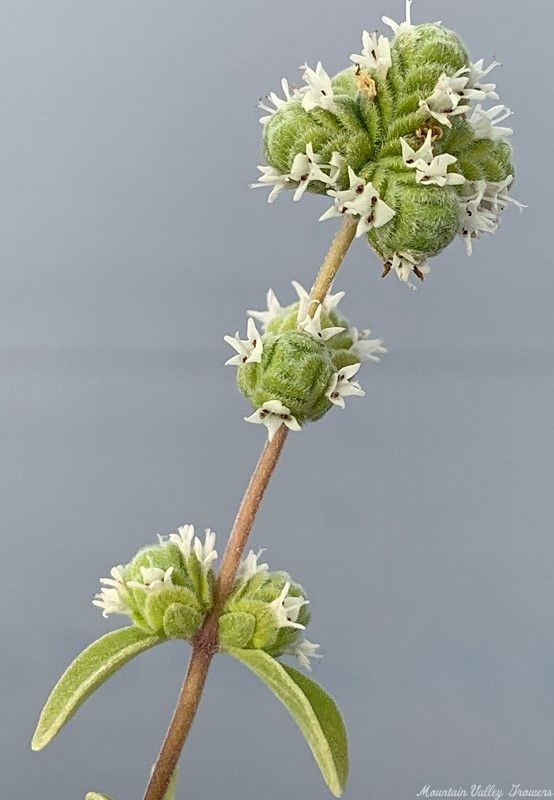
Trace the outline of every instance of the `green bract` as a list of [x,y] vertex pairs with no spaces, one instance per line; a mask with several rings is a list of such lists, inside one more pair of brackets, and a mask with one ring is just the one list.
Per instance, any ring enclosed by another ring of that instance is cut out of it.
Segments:
[[331,348],[304,331],[286,331],[278,335],[268,334],[263,336],[263,353],[261,362],[246,364],[238,369],[237,379],[240,390],[252,403],[255,409],[261,407],[265,402],[277,398],[285,405],[300,424],[308,420],[317,420],[332,406],[325,393],[336,368],[333,361]]
[[160,539],[159,544],[142,548],[128,565],[116,567],[111,571],[112,578],[102,580],[104,586],[93,602],[102,609],[105,617],[111,613],[126,614],[131,618],[135,626],[146,633],[165,637],[191,639],[200,627],[204,616],[213,604],[213,591],[215,577],[210,565],[217,552],[213,549],[215,535],[210,531],[206,531],[206,540],[204,546],[194,534],[194,526],[184,525],[167,539]]
[[219,621],[219,642],[222,649],[234,648],[253,649],[260,649],[275,657],[279,656],[286,652],[296,654],[296,646],[300,644],[302,639],[301,632],[307,625],[310,619],[305,593],[300,585],[293,582],[286,572],[261,572],[246,580],[239,581],[226,603]]

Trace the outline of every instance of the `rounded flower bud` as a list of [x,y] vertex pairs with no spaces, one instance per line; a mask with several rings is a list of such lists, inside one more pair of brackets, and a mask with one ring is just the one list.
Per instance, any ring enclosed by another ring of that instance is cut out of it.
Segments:
[[363,31],[361,52],[350,55],[353,65],[331,78],[319,62],[315,69],[303,65],[303,87],[293,89],[283,80],[284,100],[273,92],[262,106],[268,114],[262,118],[264,151],[268,165],[259,167],[261,174],[255,186],[270,188],[270,203],[285,189],[293,189],[297,201],[307,192],[332,196],[333,204],[319,219],[349,215],[357,218],[357,236],[364,235],[385,264],[384,275],[392,270],[406,283],[413,274],[422,280],[429,271],[427,259],[440,253],[458,234],[464,238],[470,254],[473,240],[498,228],[501,212],[510,204],[519,205],[508,193],[514,178],[511,148],[507,141],[513,130],[500,124],[512,113],[504,105],[482,106],[488,100],[498,100],[495,84],[486,81],[496,62],[484,68],[483,60],[472,63],[459,36],[439,23],[412,25],[408,1],[405,21],[399,24],[384,16],[383,21],[392,28],[395,38]]
[[292,430],[299,430],[303,422],[319,420],[333,405],[345,406],[344,397],[351,395],[364,396],[364,392],[354,379],[363,360],[379,361],[379,355],[386,352],[380,340],[368,340],[369,331],[358,332],[335,309],[344,293],[327,296],[322,304],[317,303],[314,315],[308,313],[313,304],[309,294],[300,284],[293,282],[300,301],[283,308],[272,291],[268,292],[268,311],[250,311],[251,316],[263,323],[264,332],[260,334],[253,319],[249,318],[247,340],[240,339],[239,334],[223,337],[238,353],[225,363],[238,367],[237,382],[241,391],[251,402],[255,410],[245,421],[266,425],[270,440],[282,424]]
[[290,414],[301,424],[307,420],[317,420],[329,409],[331,404],[326,396],[326,390],[335,368],[331,357],[330,350],[323,341],[318,341],[307,332],[295,330],[275,335],[266,333],[263,338],[263,353],[261,363],[248,363],[239,368],[237,378],[239,387],[255,408],[261,408],[263,404],[276,398],[289,409]]
[[250,551],[239,571],[233,591],[226,602],[219,623],[219,645],[222,650],[231,647],[247,649],[261,649],[276,658],[286,653],[295,654],[304,666],[309,668],[308,654],[317,657],[315,651],[318,646],[304,640],[303,633],[310,620],[309,603],[302,587],[293,581],[286,572],[268,572],[268,564],[258,564],[259,556]]
[[204,544],[194,534],[194,526],[184,525],[166,539],[160,537],[159,544],[146,547],[140,550],[129,564],[112,568],[110,578],[101,579],[103,587],[93,600],[93,604],[103,609],[103,617],[115,612],[129,616],[135,625],[146,632],[168,637],[191,639],[199,628],[207,611],[212,607],[215,578],[211,565],[217,556],[215,549],[215,534],[207,529]]

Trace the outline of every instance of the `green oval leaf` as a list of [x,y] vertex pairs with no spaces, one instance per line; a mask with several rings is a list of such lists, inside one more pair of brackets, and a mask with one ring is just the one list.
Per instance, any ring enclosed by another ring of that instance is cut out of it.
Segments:
[[222,649],[229,647],[233,647],[245,648],[250,642],[256,626],[256,619],[252,614],[241,612],[230,612],[222,615],[219,619],[218,636],[219,644]]
[[168,637],[188,639],[198,630],[202,622],[202,615],[192,608],[176,603],[172,603],[166,610],[164,614],[163,623],[164,632]]
[[228,647],[227,652],[235,657],[251,670],[265,683],[288,710],[303,734],[312,752],[327,785],[334,796],[339,797],[343,794],[348,775],[348,747],[346,731],[339,711],[334,701],[317,683],[291,667],[285,666],[261,650],[246,650]]
[[161,642],[164,638],[147,634],[133,627],[128,627],[108,633],[90,645],[73,661],[61,677],[51,693],[41,713],[31,745],[34,751],[40,750],[48,744],[88,697],[116,671],[135,656]]

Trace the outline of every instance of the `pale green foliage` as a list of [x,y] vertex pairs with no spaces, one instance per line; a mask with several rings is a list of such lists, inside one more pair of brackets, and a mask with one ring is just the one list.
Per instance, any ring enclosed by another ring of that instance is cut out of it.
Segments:
[[327,785],[334,796],[339,797],[343,794],[348,776],[348,746],[345,728],[339,711],[333,700],[317,683],[290,667],[283,665],[261,650],[248,650],[231,648],[227,651],[240,661],[259,677],[285,706],[302,732],[312,752]]
[[[219,621],[219,637],[220,647],[225,650],[231,647],[240,648],[261,649],[275,657],[293,649],[301,637],[300,629],[293,627],[279,627],[275,614],[270,605],[278,597],[289,582],[288,597],[306,598],[304,591],[300,585],[293,582],[287,572],[278,571],[258,573],[246,581],[240,581],[224,605],[223,613]],[[310,618],[307,604],[303,604],[295,615],[293,621],[304,627],[308,625]]]
[[31,745],[34,751],[43,749],[69,720],[85,700],[114,673],[134,657],[162,641],[160,637],[146,634],[135,628],[129,627],[108,633],[93,643],[76,658],[63,674],[50,695],[41,713]]
[[[126,601],[129,615],[136,626],[145,632],[166,637],[190,640],[199,628],[205,614],[213,605],[213,590],[215,578],[212,570],[203,570],[193,551],[187,557],[176,544],[165,541],[157,545],[152,545],[142,549],[124,569],[124,579],[126,586]],[[152,568],[166,571],[171,570],[170,583],[153,592],[145,586],[128,585],[135,582],[141,584],[144,580],[144,571]]]
[[[469,57],[457,34],[437,24],[425,24],[406,29],[394,38],[391,45],[392,65],[384,79],[374,73],[377,95],[372,100],[357,83],[354,66],[342,71],[333,80],[335,111],[318,108],[306,111],[298,98],[282,106],[264,126],[264,151],[269,165],[284,173],[289,173],[295,155],[304,151],[309,141],[324,163],[329,163],[333,152],[338,152],[346,161],[336,185],[342,190],[348,189],[347,163],[363,180],[371,181],[386,204],[396,212],[392,220],[384,226],[372,229],[367,235],[370,244],[386,262],[395,252],[410,251],[421,261],[440,252],[453,240],[459,229],[459,198],[472,189],[451,185],[439,186],[417,183],[415,170],[408,167],[402,159],[400,137],[404,137],[415,150],[422,145],[422,132],[432,125],[442,137],[433,142],[433,154],[449,153],[459,159],[449,170],[459,172],[469,181],[483,180],[499,182],[514,174],[510,144],[477,139],[463,115],[452,119],[452,129],[442,127],[419,106],[420,101],[430,96],[441,74],[452,76],[460,69],[469,65]],[[325,193],[329,186],[314,181],[308,185],[308,192]]]

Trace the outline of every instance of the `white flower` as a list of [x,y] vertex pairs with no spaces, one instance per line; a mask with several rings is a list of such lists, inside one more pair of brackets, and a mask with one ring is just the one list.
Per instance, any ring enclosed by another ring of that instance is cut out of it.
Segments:
[[311,142],[306,145],[306,152],[295,155],[289,176],[289,179],[299,184],[293,197],[295,201],[299,201],[307,189],[310,182],[314,180],[329,184],[332,183],[331,178],[323,172],[321,167],[330,165],[321,165],[321,157],[313,151],[312,143]]
[[409,288],[415,291],[416,287],[409,280],[413,272],[421,281],[431,271],[426,261],[418,261],[417,257],[412,253],[407,251],[395,252],[393,257],[385,263],[385,269],[382,276],[385,277],[391,269],[395,271],[399,280],[407,284]]
[[322,658],[322,655],[316,652],[321,645],[313,643],[306,639],[303,639],[302,641],[290,648],[287,652],[297,657],[300,665],[309,671],[313,671],[310,662],[310,658]]
[[348,168],[350,188],[342,191],[330,190],[326,193],[335,199],[334,204],[318,219],[321,221],[346,214],[360,217],[355,235],[358,237],[374,228],[382,227],[394,217],[396,212],[382,200],[372,183],[366,181],[355,174],[351,167]]
[[393,30],[394,34],[397,35],[404,32],[409,30],[413,27],[411,23],[411,12],[410,7],[412,3],[412,0],[406,0],[406,20],[400,24],[396,22],[390,18],[385,16],[382,17],[382,21]]
[[322,329],[321,324],[321,315],[324,307],[320,304],[313,315],[306,314],[303,320],[298,323],[298,328],[315,337],[325,341],[344,331],[345,327],[334,327],[330,326]]
[[286,105],[293,100],[298,99],[300,96],[299,90],[293,88],[291,92],[287,79],[283,78],[281,84],[285,99],[280,98],[275,92],[271,92],[267,98],[267,99],[273,106],[269,105],[262,100],[258,101],[258,107],[270,113],[269,114],[260,118],[259,122],[263,125],[266,125],[273,115],[282,107]]
[[382,35],[378,36],[376,32],[370,34],[364,30],[362,36],[362,54],[352,54],[349,59],[365,69],[373,71],[380,77],[384,78],[392,64],[389,41],[388,38]]
[[216,534],[209,529],[205,529],[205,541],[203,545],[201,540],[194,535],[195,530],[193,525],[188,524],[179,527],[177,532],[171,533],[167,539],[159,537],[161,545],[173,544],[177,546],[186,560],[193,554],[194,554],[204,572],[208,571],[212,563],[218,556],[215,546]]
[[351,396],[365,396],[365,392],[358,383],[351,380],[359,371],[362,364],[358,363],[353,365],[344,367],[339,371],[333,375],[329,384],[326,395],[330,402],[342,408],[345,407],[344,397]]
[[485,69],[483,69],[484,59],[480,60],[470,65],[466,70],[468,75],[468,82],[467,87],[480,92],[480,99],[499,99],[495,91],[496,87],[495,83],[483,84],[479,81],[494,68],[501,63],[494,61]]
[[[309,308],[313,301],[310,294],[301,284],[296,281],[291,282],[299,298],[299,305],[297,315],[297,321],[299,325],[304,322],[308,314]],[[327,294],[324,299],[322,304],[323,312],[328,314],[336,308],[346,293],[342,291],[334,294]]]
[[153,594],[167,587],[173,586],[172,575],[174,569],[173,565],[166,570],[156,567],[150,567],[140,566],[140,572],[142,577],[142,581],[129,581],[126,585],[132,588],[143,589],[149,594]]
[[260,363],[262,358],[263,346],[261,336],[257,329],[253,319],[249,318],[247,328],[247,340],[240,340],[238,330],[234,337],[230,336],[224,336],[224,340],[237,351],[237,355],[232,357],[225,362],[226,365],[239,366],[248,363]]
[[271,288],[267,292],[266,298],[267,306],[267,311],[258,311],[248,310],[247,313],[262,323],[265,330],[274,319],[278,317],[282,309],[280,302]]
[[428,129],[426,136],[425,141],[417,151],[412,148],[408,143],[405,138],[400,137],[400,141],[402,150],[402,155],[405,165],[411,168],[414,168],[418,160],[424,160],[427,164],[431,162],[433,158],[432,137],[432,130]]
[[194,553],[200,565],[203,572],[207,573],[211,567],[212,562],[217,559],[218,555],[215,547],[216,533],[209,529],[205,529],[205,540],[203,545],[199,538],[195,536],[194,543]]
[[165,544],[170,543],[177,546],[185,559],[189,558],[193,550],[194,531],[195,533],[194,525],[190,524],[187,524],[182,526],[178,527],[177,532],[171,533],[166,541],[160,536],[160,544]]
[[483,204],[483,201],[487,185],[485,181],[478,181],[474,183],[475,190],[474,194],[461,200],[460,205],[460,232],[466,243],[466,251],[468,256],[471,256],[473,251],[473,240],[479,237],[480,232],[494,233],[498,229],[499,221],[497,212]]
[[353,343],[349,350],[361,361],[369,361],[380,362],[379,356],[383,354],[387,353],[387,349],[383,346],[383,340],[379,339],[368,339],[370,332],[368,329],[360,331],[355,327],[350,329],[349,333],[353,339]]
[[340,175],[342,168],[346,162],[346,159],[337,151],[333,151],[329,164],[330,168],[329,178],[330,184],[334,186]]
[[261,555],[265,550],[261,549],[256,553],[252,550],[250,550],[247,556],[242,561],[237,572],[235,583],[244,581],[248,581],[258,573],[264,573],[268,571],[269,567],[268,563],[258,563]]
[[277,627],[291,627],[304,630],[305,626],[297,622],[298,614],[300,608],[308,603],[303,597],[289,597],[288,594],[290,587],[290,582],[287,581],[284,586],[279,596],[273,601],[269,605],[273,612],[276,620]]
[[513,175],[508,175],[504,181],[500,182],[487,182],[483,196],[482,202],[495,211],[503,211],[508,205],[512,204],[518,207],[520,211],[528,207],[510,196],[506,192],[511,185],[514,179]]
[[273,187],[268,197],[267,203],[272,203],[281,191],[282,191],[290,185],[290,176],[280,173],[278,170],[270,166],[258,165],[257,169],[262,173],[257,182],[250,184],[250,188],[264,188],[268,186]]
[[266,402],[250,416],[243,418],[249,423],[265,425],[268,431],[268,440],[271,441],[279,427],[284,424],[289,430],[300,431],[301,427],[298,423],[294,416],[290,415],[290,410],[278,400],[271,400]]
[[497,105],[485,111],[478,103],[468,121],[473,130],[476,139],[488,139],[493,141],[497,141],[512,135],[513,129],[506,127],[497,127],[497,125],[513,114],[505,105]]
[[457,173],[448,173],[448,166],[456,162],[457,158],[449,154],[444,154],[434,157],[432,146],[432,132],[430,129],[422,146],[416,152],[404,138],[400,138],[403,158],[405,165],[416,170],[416,182],[426,184],[434,184],[439,186],[450,185],[458,185],[465,182],[465,177]]
[[124,579],[125,567],[121,565],[111,568],[110,574],[113,577],[100,579],[100,583],[104,585],[99,592],[93,597],[92,604],[102,609],[102,616],[106,618],[110,614],[122,614],[129,615],[130,611],[128,603],[128,593]]
[[454,76],[447,76],[444,72],[440,76],[432,93],[429,97],[419,102],[419,106],[428,114],[435,118],[440,124],[452,127],[449,117],[464,114],[468,109],[467,105],[460,105],[461,101],[467,97],[465,91],[469,79],[467,75],[461,75],[459,70]]
[[478,181],[473,183],[474,194],[460,200],[460,233],[465,240],[467,254],[471,257],[473,249],[473,240],[479,238],[480,232],[493,233],[498,229],[500,222],[499,214],[510,204],[515,204],[521,211],[526,206],[508,195],[507,190],[513,181],[513,176],[509,175],[503,182],[494,182]]
[[438,156],[434,157],[430,163],[420,160],[415,163],[416,173],[416,182],[429,185],[433,184],[439,186],[452,185],[459,185],[465,183],[465,177],[459,173],[453,172],[448,172],[448,166],[457,162],[457,157],[446,153]]
[[307,112],[317,107],[331,111],[335,110],[334,95],[331,79],[322,66],[321,62],[318,62],[315,71],[305,64],[299,68],[304,70],[302,78],[307,85],[301,90],[303,107]]

